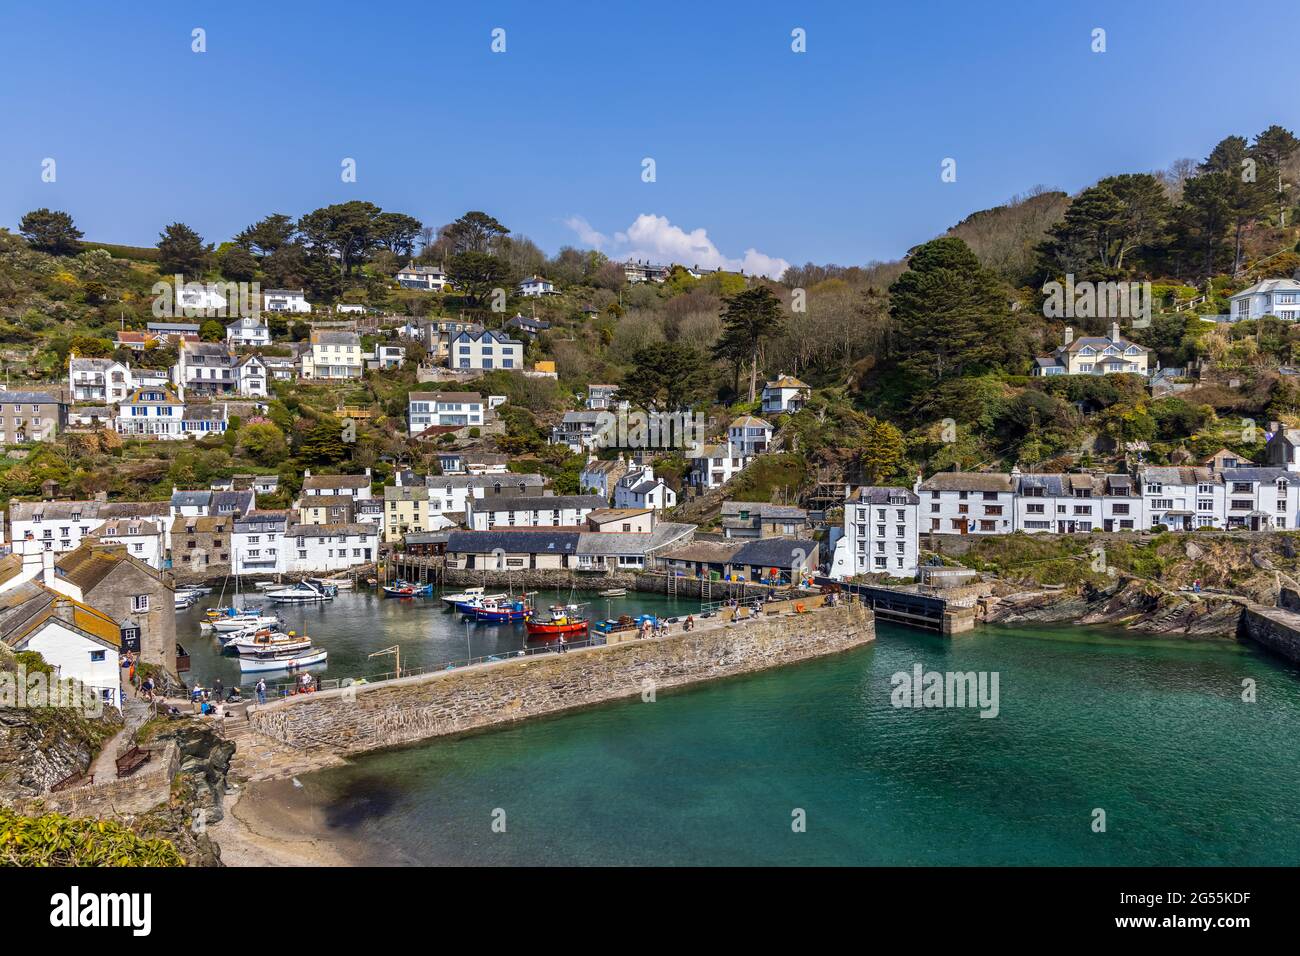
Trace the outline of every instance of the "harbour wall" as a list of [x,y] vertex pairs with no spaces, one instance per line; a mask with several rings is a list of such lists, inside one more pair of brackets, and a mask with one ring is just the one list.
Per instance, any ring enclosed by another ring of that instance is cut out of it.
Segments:
[[[1293,663],[1300,663],[1300,615],[1293,610],[1288,610],[1286,605],[1275,608],[1249,603],[1243,610],[1239,622],[1239,635],[1254,641],[1272,652],[1284,657]],[[1293,591],[1291,603],[1295,604],[1295,596]]]
[[336,754],[352,754],[526,719],[676,687],[764,670],[853,649],[875,640],[874,617],[868,608],[855,602],[797,613],[769,614],[733,624],[711,617],[689,632],[680,631],[661,638],[638,638],[555,654],[535,655],[287,698],[248,709],[251,728],[291,747],[306,749],[324,746]]

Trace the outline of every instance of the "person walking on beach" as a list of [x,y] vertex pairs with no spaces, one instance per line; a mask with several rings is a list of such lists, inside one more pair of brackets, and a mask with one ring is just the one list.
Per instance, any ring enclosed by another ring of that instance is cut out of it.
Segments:
[[266,704],[266,684],[264,679],[259,679],[256,688],[257,699],[259,704]]
[[212,690],[212,696],[217,700],[221,700],[223,695],[224,686],[222,680],[218,677],[213,679]]
[[566,642],[565,638],[562,633],[559,637],[558,645],[559,651],[562,654],[567,652]]

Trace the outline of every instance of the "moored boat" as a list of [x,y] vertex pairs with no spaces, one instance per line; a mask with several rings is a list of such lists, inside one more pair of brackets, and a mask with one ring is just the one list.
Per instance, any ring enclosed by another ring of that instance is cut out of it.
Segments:
[[589,621],[581,612],[581,605],[559,605],[551,607],[548,616],[529,620],[525,624],[529,639],[539,639],[588,633]]
[[396,584],[382,587],[382,592],[385,597],[400,598],[427,597],[432,595],[432,584],[421,585],[399,580]]
[[601,633],[612,633],[639,629],[647,621],[653,628],[658,622],[658,618],[652,614],[642,614],[635,617],[628,615],[622,615],[617,619],[608,619],[597,622],[592,626],[594,630]]
[[626,596],[627,592],[627,588],[609,588],[599,592],[600,595],[604,597],[619,597]]
[[294,631],[283,632],[263,629],[251,634],[241,635],[225,646],[232,648],[242,657],[268,657],[287,652],[292,653],[303,652],[312,647],[312,639],[306,635],[299,635]]
[[241,672],[297,671],[304,667],[325,663],[328,655],[326,650],[317,648],[303,653],[283,652],[263,657],[246,657],[241,655],[238,659]]
[[290,603],[297,604],[322,602],[332,600],[337,592],[337,588],[331,585],[325,585],[318,581],[311,579],[303,579],[290,587],[267,591],[265,595],[268,599],[276,603]]
[[219,634],[243,631],[253,628],[269,627],[277,625],[281,622],[278,617],[258,614],[249,614],[223,617],[212,622],[210,627]]
[[[479,603],[488,596],[485,587],[470,587],[461,592],[442,595],[441,600],[451,608],[461,604]],[[498,598],[504,597],[504,594],[491,595]]]
[[474,606],[467,612],[467,616],[471,616],[476,620],[491,623],[507,623],[521,621],[526,621],[533,615],[533,608],[523,600],[493,600],[485,601],[482,605]]

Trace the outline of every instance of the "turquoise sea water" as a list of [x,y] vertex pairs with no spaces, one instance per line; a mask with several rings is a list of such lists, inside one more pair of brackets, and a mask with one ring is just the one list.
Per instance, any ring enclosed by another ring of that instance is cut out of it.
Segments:
[[[655,702],[626,701],[504,728],[361,757],[348,766],[303,777],[310,796],[326,805],[329,826],[366,844],[375,859],[396,863],[535,864],[1209,865],[1300,864],[1300,672],[1248,646],[1227,642],[1149,641],[1082,628],[986,629],[952,640],[882,625],[875,645],[832,658],[660,695]],[[890,704],[891,675],[920,663],[926,670],[999,672],[1000,714],[983,720],[975,709],[897,709]],[[1242,680],[1254,680],[1258,702],[1242,702]],[[1105,810],[1106,832],[1093,832],[1094,810]],[[805,813],[805,833],[791,828],[796,809]]]

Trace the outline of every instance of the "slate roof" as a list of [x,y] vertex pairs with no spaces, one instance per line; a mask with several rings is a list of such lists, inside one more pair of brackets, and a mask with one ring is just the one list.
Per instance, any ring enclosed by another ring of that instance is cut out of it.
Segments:
[[738,565],[789,568],[800,558],[805,564],[817,553],[818,545],[816,541],[797,538],[770,538],[753,540],[745,544],[733,555],[732,563]]
[[601,495],[544,495],[542,496],[523,496],[515,498],[504,498],[498,502],[491,498],[475,499],[475,508],[484,512],[499,511],[548,511],[568,509],[597,509],[606,507],[609,502]]
[[1009,493],[1014,490],[1014,483],[1011,475],[1003,473],[986,473],[940,472],[920,484],[920,491],[983,491]]
[[447,551],[461,553],[490,553],[498,549],[506,553],[546,553],[575,554],[582,533],[577,531],[526,529],[528,530],[453,531],[448,534]]
[[863,486],[854,491],[851,500],[862,504],[887,505],[896,503],[892,499],[901,499],[902,503],[908,505],[915,505],[920,503],[919,496],[909,489],[900,487],[874,486]]

